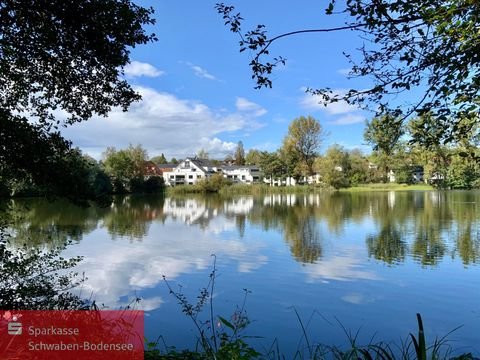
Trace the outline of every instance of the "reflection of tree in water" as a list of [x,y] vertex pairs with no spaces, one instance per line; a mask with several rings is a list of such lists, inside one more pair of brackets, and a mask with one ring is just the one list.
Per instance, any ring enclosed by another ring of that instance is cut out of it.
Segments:
[[369,256],[372,256],[376,259],[391,264],[399,263],[404,261],[407,250],[407,245],[402,239],[402,233],[390,224],[389,224],[382,228],[378,234],[367,236],[366,242]]
[[306,263],[314,263],[320,258],[322,254],[321,239],[317,228],[315,218],[312,216],[299,218],[296,228],[291,229],[287,228],[285,230],[285,239],[289,242],[291,251],[296,260]]
[[261,206],[254,206],[253,210],[248,216],[250,222],[261,224],[263,229],[267,231],[270,229],[279,229],[283,232],[285,239],[289,245],[292,254],[296,260],[306,263],[312,263],[318,260],[322,254],[322,246],[315,214],[315,206],[311,205],[304,197],[296,196],[293,200],[284,195],[278,201],[265,203]]
[[392,264],[404,261],[408,253],[419,263],[425,266],[435,266],[448,254],[460,257],[465,265],[480,262],[480,192],[405,192],[347,193],[295,195],[279,194],[262,197],[220,196],[188,196],[168,198],[153,195],[116,197],[111,207],[106,208],[90,207],[80,207],[61,200],[50,202],[43,199],[15,199],[11,205],[19,215],[11,228],[17,236],[12,239],[13,245],[41,245],[51,247],[63,246],[67,239],[79,241],[84,236],[100,226],[105,227],[113,238],[120,236],[132,239],[141,239],[148,234],[150,224],[154,221],[164,223],[168,218],[201,228],[208,232],[211,226],[211,221],[219,216],[235,224],[240,238],[244,236],[249,223],[259,225],[264,231],[278,230],[282,232],[294,258],[302,262],[316,262],[322,255],[322,241],[319,231],[319,223],[324,224],[330,232],[340,234],[348,227],[361,226],[373,222],[377,230],[368,235],[366,242],[369,255],[381,261]]
[[81,241],[84,235],[88,234],[98,228],[101,221],[112,236],[124,236],[137,239],[147,235],[148,225],[155,219],[163,220],[163,197],[150,195],[143,197],[116,197],[111,207],[103,208],[94,205],[88,206],[78,206],[69,201],[58,199],[52,202],[42,198],[34,199],[12,199],[9,211],[13,219],[10,223],[10,229],[13,233],[10,242],[15,246],[43,246],[47,248],[56,248],[63,247],[67,241]]
[[160,196],[128,196],[115,198],[110,210],[103,218],[103,225],[113,237],[114,240],[117,236],[140,240],[148,234],[148,230],[152,220],[163,217],[163,209],[164,197]]
[[458,234],[456,245],[459,256],[461,257],[464,265],[479,263],[480,259],[480,229],[478,225],[476,230],[471,227],[472,226],[468,226],[460,230]]
[[411,250],[414,260],[428,266],[437,265],[443,258],[447,250],[447,245],[442,233],[442,231],[451,220],[451,216],[443,198],[443,194],[439,193],[434,194],[434,200],[432,201],[431,193],[424,193],[424,200],[421,205],[421,211],[416,211],[414,219],[414,233],[415,233]]
[[78,206],[69,201],[58,199],[54,201],[48,201],[44,199],[17,199],[11,201],[11,205],[9,211],[12,216],[12,220],[9,226],[13,233],[10,242],[13,246],[43,246],[50,249],[63,247],[68,240],[79,241],[83,238],[83,235],[91,232],[97,228],[99,218],[101,218],[106,210],[96,207]]

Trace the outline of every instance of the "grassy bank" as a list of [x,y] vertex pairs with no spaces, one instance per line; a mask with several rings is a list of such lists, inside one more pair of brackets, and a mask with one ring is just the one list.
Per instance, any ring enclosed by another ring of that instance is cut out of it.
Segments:
[[193,194],[214,192],[223,195],[256,195],[267,194],[298,193],[302,194],[305,193],[332,191],[327,188],[312,185],[298,186],[285,186],[279,187],[277,186],[273,187],[266,184],[255,184],[251,185],[245,184],[235,184],[231,185],[225,185],[219,188],[220,189],[206,190],[203,186],[193,185],[181,185],[173,187],[166,187],[166,195]]
[[409,185],[405,184],[389,183],[378,183],[374,184],[364,184],[356,186],[338,190],[344,192],[381,191],[422,191],[435,190],[435,188],[430,185],[424,184],[417,184]]
[[[223,195],[251,195],[274,194],[309,194],[317,192],[329,192],[336,191],[335,189],[318,185],[278,186],[273,187],[266,184],[255,184],[251,185],[243,184],[234,184],[232,185],[226,185],[222,186],[217,189],[207,190],[203,186],[195,185],[183,185],[172,187],[167,187],[166,191],[167,195],[190,194],[195,194],[213,192],[219,193]],[[342,192],[357,192],[380,191],[416,191],[435,190],[432,186],[424,184],[416,184],[412,185],[391,183],[379,183],[377,184],[367,184],[336,190]]]

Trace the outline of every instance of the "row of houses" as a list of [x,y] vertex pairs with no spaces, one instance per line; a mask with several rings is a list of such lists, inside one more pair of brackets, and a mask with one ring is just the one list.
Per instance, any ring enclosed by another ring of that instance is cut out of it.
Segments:
[[235,183],[242,183],[249,184],[261,181],[263,177],[258,166],[240,166],[223,164],[219,165],[209,160],[194,157],[184,159],[178,164],[163,164],[157,165],[150,161],[145,164],[145,176],[162,176],[167,186],[186,185],[192,185],[203,179],[208,178],[215,174],[222,174],[224,178],[228,179]]
[[[162,176],[167,186],[186,185],[191,185],[195,184],[202,179],[208,178],[215,174],[219,174],[235,183],[239,183],[250,184],[258,182],[264,182],[273,186],[293,186],[299,184],[317,184],[321,182],[321,178],[318,174],[300,179],[295,179],[291,177],[286,177],[282,179],[272,179],[263,176],[261,169],[257,166],[221,164],[216,163],[209,160],[195,157],[189,157],[176,164],[162,164],[158,165],[150,161],[145,164],[145,176]],[[415,166],[412,171],[413,182],[419,182],[428,181],[424,178],[423,167]],[[391,183],[396,181],[395,171],[391,170],[388,174],[388,179]],[[376,168],[375,164],[370,164],[368,168],[372,169]],[[338,167],[337,171],[342,171],[342,167]]]

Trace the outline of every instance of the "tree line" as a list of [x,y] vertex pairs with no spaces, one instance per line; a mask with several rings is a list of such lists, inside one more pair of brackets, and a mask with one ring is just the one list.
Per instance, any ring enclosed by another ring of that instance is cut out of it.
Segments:
[[434,128],[441,129],[431,114],[426,114],[411,120],[405,124],[401,118],[390,115],[375,117],[366,123],[364,134],[364,141],[372,147],[372,152],[367,156],[358,149],[348,150],[337,144],[331,145],[322,156],[318,153],[326,135],[319,122],[311,116],[294,119],[290,125],[281,147],[273,152],[250,149],[246,155],[245,160],[246,165],[257,165],[261,167],[265,176],[284,180],[289,177],[298,181],[314,174],[318,174],[322,184],[336,188],[341,188],[370,183],[389,182],[391,179],[398,183],[410,184],[421,179],[415,180],[414,173],[419,172],[428,183],[441,188],[468,189],[480,187],[480,126],[470,126],[471,119],[458,120],[459,125],[464,121],[469,130],[465,130],[461,138],[446,145],[434,140]]

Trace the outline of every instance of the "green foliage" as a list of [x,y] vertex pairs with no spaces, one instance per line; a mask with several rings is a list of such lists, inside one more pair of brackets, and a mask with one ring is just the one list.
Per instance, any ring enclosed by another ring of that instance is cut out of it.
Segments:
[[349,175],[351,166],[350,162],[349,155],[340,145],[332,145],[327,151],[324,157],[318,160],[317,171],[321,176],[322,182],[337,189],[347,187],[350,185],[349,180]]
[[[244,288],[245,294],[243,304],[236,308],[229,320],[221,316],[215,316],[214,311],[213,296],[217,274],[216,259],[214,254],[215,259],[212,272],[210,273],[208,285],[201,289],[195,303],[190,302],[182,292],[173,290],[168,281],[164,278],[166,285],[169,290],[171,295],[177,299],[183,313],[190,318],[197,332],[198,344],[202,352],[198,352],[199,357],[191,357],[195,359],[242,360],[257,359],[262,355],[246,342],[247,337],[244,333],[250,322],[245,309],[246,301],[249,291]],[[201,317],[203,310],[208,305],[208,313],[203,320]],[[173,349],[175,356],[180,356],[189,355],[189,352],[178,353]],[[167,354],[172,355],[171,350]],[[154,348],[156,344],[152,344]]]
[[303,165],[305,175],[309,175],[313,174],[313,164],[319,150],[325,134],[318,120],[310,116],[306,117],[302,116],[301,117],[294,119],[289,126],[288,133],[284,139],[281,152],[294,158],[290,162],[289,167],[290,169],[302,167]]
[[263,172],[264,176],[270,178],[270,179],[284,176],[286,173],[286,165],[279,156],[278,153],[274,152],[270,153],[270,152],[265,151],[261,153],[259,166],[260,166]]
[[[353,89],[340,94],[327,87],[316,90],[308,89],[310,93],[321,96],[326,104],[343,101],[356,106],[369,107],[379,115],[392,114],[399,115],[401,120],[414,116],[430,113],[437,123],[433,136],[445,142],[457,141],[469,133],[473,126],[478,125],[480,79],[478,49],[480,41],[477,35],[479,9],[476,0],[423,0],[415,1],[395,0],[389,1],[357,0],[337,1],[331,0],[325,10],[326,15],[338,18],[339,24],[330,28],[302,29],[269,37],[265,25],[257,25],[253,30],[243,31],[243,17],[231,6],[217,4],[216,9],[232,32],[240,36],[240,52],[247,49],[254,53],[249,65],[257,88],[272,86],[271,74],[275,67],[286,62],[284,58],[270,54],[270,45],[281,39],[307,33],[328,33],[337,31],[356,30],[365,41],[360,49],[360,62],[356,61],[357,57],[347,54],[347,59],[351,64],[350,77],[368,77],[372,82],[371,86],[359,90]],[[407,102],[400,98],[403,92],[408,93]]]
[[447,186],[453,189],[470,189],[478,185],[480,177],[480,167],[478,163],[472,159],[467,158],[459,156],[453,156],[449,164],[448,169],[446,173],[446,182]]
[[259,165],[261,161],[261,152],[258,150],[254,149],[250,149],[247,153],[245,159],[245,164],[248,165]]
[[200,190],[202,192],[216,192],[220,191],[223,187],[228,186],[232,184],[231,181],[223,177],[224,176],[220,173],[216,173],[209,177],[201,179],[196,185]]
[[[113,107],[120,107],[125,110],[140,97],[123,78],[123,69],[129,62],[130,48],[155,40],[155,36],[144,31],[143,26],[153,24],[152,10],[138,6],[127,0],[83,0],[67,3],[55,0],[47,3],[1,1],[0,5],[0,83],[1,105],[0,116],[0,178],[30,179],[35,185],[61,195],[71,195],[76,192],[74,176],[70,176],[68,166],[72,164],[70,143],[64,139],[56,129],[61,125],[67,125],[86,120],[95,115],[106,116]],[[67,118],[58,118],[58,111],[65,111]],[[31,117],[37,122],[30,122]]]
[[163,153],[159,156],[156,156],[151,158],[150,161],[154,162],[157,165],[163,164],[167,164],[168,162],[166,158]]
[[364,155],[358,150],[353,150],[349,152],[348,157],[350,165],[350,170],[348,175],[348,179],[350,186],[356,186],[360,184],[364,184],[371,181],[369,177],[369,165],[368,161]]
[[134,146],[130,145],[127,149],[117,150],[112,147],[107,148],[103,155],[103,164],[108,175],[112,178],[115,193],[121,193],[125,191],[134,192],[143,192],[143,176],[145,163],[148,157],[145,149],[143,149],[141,145]]
[[147,193],[155,193],[160,192],[164,190],[164,181],[163,177],[156,176],[152,176],[145,180],[143,186],[143,191]]
[[370,121],[366,123],[366,128],[364,134],[364,138],[368,144],[372,145],[374,151],[377,151],[388,156],[392,154],[400,138],[404,132],[401,119],[389,114],[379,117],[375,117]]
[[[81,284],[83,279],[73,272],[65,272],[76,265],[81,259],[80,257],[65,259],[59,256],[63,248],[46,251],[39,249],[31,249],[26,246],[15,248],[8,243],[9,236],[6,230],[7,222],[11,221],[10,209],[0,209],[0,274],[0,310],[55,310],[78,309],[85,307],[87,302],[70,292],[71,289]],[[60,276],[59,272],[64,272]]]

